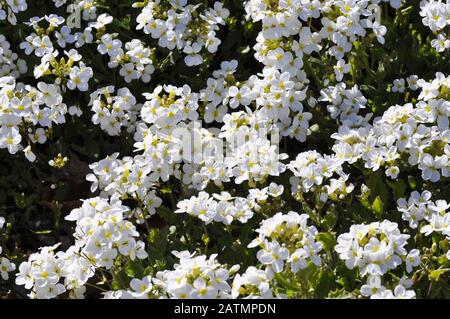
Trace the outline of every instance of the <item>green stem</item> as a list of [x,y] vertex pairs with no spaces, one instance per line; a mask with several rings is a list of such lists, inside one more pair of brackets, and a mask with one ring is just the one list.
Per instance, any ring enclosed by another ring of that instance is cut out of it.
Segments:
[[314,70],[308,58],[305,58],[304,61],[304,67],[307,74],[312,77],[313,80],[316,86],[319,90],[323,88],[323,86],[320,80]]

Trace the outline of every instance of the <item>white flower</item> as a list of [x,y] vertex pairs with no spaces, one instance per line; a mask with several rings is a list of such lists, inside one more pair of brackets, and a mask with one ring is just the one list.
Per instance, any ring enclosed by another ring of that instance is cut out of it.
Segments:
[[396,92],[403,93],[405,92],[405,79],[401,78],[399,79],[395,79],[393,83],[392,92]]
[[360,291],[362,296],[369,297],[383,292],[386,288],[381,284],[381,280],[380,276],[369,276],[367,280],[367,283],[362,286],[361,285]]
[[89,80],[93,77],[93,72],[92,68],[88,67],[86,67],[84,63],[80,61],[79,66],[77,66],[73,67],[71,72],[70,73],[70,79],[67,83],[67,87],[71,90],[73,90],[77,89],[83,92],[88,90],[88,84]]
[[36,157],[34,153],[32,152],[31,147],[32,146],[27,146],[27,147],[23,149],[23,151],[25,155],[25,156],[30,162],[34,162],[36,159]]
[[337,62],[337,64],[334,68],[337,82],[338,81],[342,81],[344,74],[348,73],[350,70],[350,65],[348,64],[346,64],[345,60],[341,59]]
[[286,248],[282,248],[278,242],[274,241],[273,242],[269,242],[263,245],[266,246],[262,250],[258,251],[257,256],[258,260],[264,265],[270,265],[275,273],[283,271],[284,267],[284,262],[289,256],[289,252]]
[[11,263],[8,259],[4,257],[0,257],[0,275],[4,281],[9,279],[9,275],[8,272],[11,272],[15,270],[16,268],[15,264]]
[[415,249],[412,249],[408,254],[406,257],[406,268],[408,273],[410,273],[413,269],[413,267],[415,267],[419,265],[420,263],[420,254],[419,250]]
[[197,43],[195,43],[191,46],[185,46],[183,52],[187,54],[187,55],[184,59],[185,62],[187,66],[193,66],[200,65],[203,61],[202,55],[198,54],[201,50],[201,46]]
[[97,17],[97,21],[93,23],[90,24],[90,27],[92,27],[96,29],[100,29],[113,22],[113,17],[110,15],[106,13],[104,13]]

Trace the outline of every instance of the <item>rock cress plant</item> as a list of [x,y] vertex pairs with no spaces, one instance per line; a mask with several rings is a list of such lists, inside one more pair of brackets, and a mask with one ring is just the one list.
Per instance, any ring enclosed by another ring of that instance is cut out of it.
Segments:
[[357,0],[250,0],[246,1],[160,0],[123,0],[114,5],[105,0],[0,0],[0,282],[0,297],[41,298],[249,298],[422,298],[449,297],[450,243],[450,64],[450,5],[449,1]]

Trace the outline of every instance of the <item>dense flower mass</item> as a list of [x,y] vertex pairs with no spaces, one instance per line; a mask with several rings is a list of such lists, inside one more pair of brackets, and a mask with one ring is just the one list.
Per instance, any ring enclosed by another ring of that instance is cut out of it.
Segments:
[[0,298],[95,298],[118,299],[214,298],[239,299],[276,298],[361,298],[384,299],[449,297],[450,265],[450,7],[449,1],[357,0],[251,0],[243,1],[153,0],[122,1],[116,6],[105,0],[0,0],[0,235]]
[[448,17],[450,12],[450,4],[447,2],[431,0],[432,1],[421,1],[421,9],[420,14],[423,18],[422,20],[424,25],[430,28],[430,29],[437,37],[431,41],[431,46],[437,50],[435,51],[442,52],[450,48],[450,40],[447,35],[445,31],[446,27],[450,24]]
[[398,162],[406,156],[409,166],[417,165],[421,171],[423,180],[437,182],[443,177],[450,177],[449,146],[449,133],[450,101],[446,100],[450,83],[450,77],[446,77],[441,73],[437,73],[436,78],[429,82],[422,79],[417,80],[418,95],[416,104],[408,103],[404,105],[395,105],[386,110],[382,117],[378,117],[373,120],[373,124],[362,125],[354,129],[344,124],[331,137],[338,142],[332,147],[338,156],[346,161],[353,162],[359,159],[363,161],[366,168],[376,171],[382,167],[386,167],[386,175],[391,178],[396,179],[400,171]]
[[312,261],[316,266],[321,266],[321,259],[318,254],[322,249],[322,244],[316,241],[317,229],[313,226],[306,226],[308,216],[304,214],[300,215],[294,212],[290,212],[286,215],[278,213],[271,218],[264,220],[260,228],[256,230],[260,236],[252,242],[248,247],[253,247],[258,245],[262,248],[257,254],[257,258],[263,265],[267,265],[276,273],[283,272],[285,262],[289,265],[293,273],[297,273],[298,271],[307,267],[308,261]]
[[216,36],[216,31],[219,30],[219,25],[225,24],[225,20],[229,15],[229,10],[223,7],[222,2],[215,2],[212,8],[205,7],[201,4],[188,4],[188,0],[170,1],[150,1],[142,3],[137,3],[133,6],[138,7],[145,5],[141,12],[136,19],[137,24],[136,29],[141,30],[146,34],[150,35],[153,39],[158,39],[158,46],[172,50],[176,49],[182,51],[185,55],[184,61],[188,67],[202,64],[203,58],[201,54],[202,50],[211,53],[215,53],[221,42]]
[[396,224],[386,220],[380,223],[376,222],[366,225],[353,225],[350,229],[349,233],[342,234],[337,238],[338,244],[335,249],[339,254],[340,258],[344,260],[347,267],[352,269],[356,267],[360,268],[362,276],[371,275],[373,276],[385,274],[388,269],[393,269],[401,264],[401,256],[408,254],[404,248],[410,235],[405,235],[400,233]]
[[[61,124],[65,122],[65,116],[68,111],[67,105],[63,103],[63,99],[60,88],[56,85],[39,82],[36,87],[22,83],[17,83],[13,77],[2,77],[0,84],[1,97],[0,120],[1,125],[0,130],[2,134],[0,141],[0,148],[6,148],[10,154],[14,154],[20,150],[24,152],[25,157],[32,163],[36,158],[29,145],[37,143],[45,143],[47,139],[46,133],[52,128],[53,124]],[[28,143],[21,143],[24,139]]]

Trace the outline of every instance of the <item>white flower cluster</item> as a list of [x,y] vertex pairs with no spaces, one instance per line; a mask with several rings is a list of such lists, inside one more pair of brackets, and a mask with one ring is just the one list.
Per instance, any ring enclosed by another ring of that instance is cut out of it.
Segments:
[[225,224],[230,224],[234,220],[238,220],[243,223],[247,222],[247,220],[253,217],[253,213],[252,209],[255,204],[255,202],[246,198],[239,197],[234,198],[227,192],[223,192],[219,195],[214,193],[212,197],[207,193],[202,191],[197,196],[193,196],[189,199],[180,201],[177,204],[178,209],[174,213],[185,213],[198,218],[208,224],[213,221],[217,222],[221,222]]
[[[9,275],[8,273],[13,271],[16,269],[16,265],[13,263],[7,258],[3,256],[1,256],[2,252],[2,248],[0,244],[0,276],[3,280],[7,280],[9,279]],[[3,217],[0,217],[0,230],[2,229],[6,221]]]
[[[27,289],[32,289],[29,295],[30,298],[43,299],[49,299],[54,298],[66,291],[65,286],[60,281],[65,274],[64,269],[66,255],[62,252],[54,253],[60,244],[55,245],[50,247],[41,247],[39,253],[34,253],[30,255],[28,261],[20,264],[16,280],[16,285],[22,285]],[[79,277],[85,278],[87,274],[83,272],[88,268],[87,264],[85,269],[80,269]]]
[[97,31],[96,36],[102,38],[97,40],[99,52],[110,55],[111,60],[108,65],[112,68],[122,65],[120,72],[127,82],[141,78],[146,82],[150,81],[150,76],[154,70],[150,58],[150,50],[143,47],[142,43],[136,39],[126,43],[126,52],[121,48],[122,42],[118,40],[113,44],[107,41],[117,35],[105,34],[107,25],[114,20],[109,14],[103,14],[98,16],[96,21],[92,22],[81,32],[73,33],[64,17],[53,14],[42,17],[34,17],[26,24],[32,27],[34,32],[27,36],[20,46],[28,56],[33,54],[41,59],[41,64],[34,67],[34,75],[36,79],[47,75],[55,78],[55,84],[66,85],[71,90],[77,89],[81,91],[87,91],[89,79],[93,77],[93,70],[81,61],[83,57],[74,49],[64,52],[67,57],[58,58],[59,53],[56,46],[63,49],[73,44],[77,49],[88,43],[94,43],[93,29]]
[[8,42],[3,34],[0,34],[0,78],[6,76],[11,76],[17,78],[22,74],[27,72],[27,65],[24,59],[19,59],[17,54],[12,51],[10,43]]
[[174,265],[174,270],[166,270],[157,273],[155,277],[155,284],[163,289],[169,298],[199,298],[203,299],[220,298],[230,298],[231,287],[228,281],[233,274],[239,270],[238,264],[229,268],[219,263],[216,259],[217,253],[207,257],[203,255],[197,256],[193,253],[186,251],[181,252],[174,252],[175,256],[179,259],[179,263]]
[[[272,287],[273,272],[268,268],[265,270],[260,270],[253,266],[248,267],[243,274],[235,274],[239,267],[234,265],[229,270],[215,260],[217,255],[213,255],[208,258],[204,255],[196,256],[185,251],[183,252],[173,252],[179,259],[179,263],[175,265],[174,270],[161,272],[157,273],[155,277],[147,276],[141,279],[133,278],[130,283],[130,290],[118,290],[105,292],[105,299],[141,299],[164,298],[219,298],[226,299],[230,298],[235,299],[241,298],[246,299],[271,299],[275,297]],[[277,295],[276,298],[282,298],[284,295]],[[234,275],[233,282],[230,281]]]
[[159,272],[156,277],[146,276],[142,280],[134,279],[130,282],[131,291],[125,291],[121,290],[108,292],[105,294],[105,298],[121,298],[128,299],[155,298],[156,296],[164,298],[233,298],[233,299],[240,298],[248,299],[261,298],[273,298],[272,284],[273,274],[269,269],[264,270],[260,270],[252,266],[246,269],[246,272],[242,274],[236,274],[231,285],[231,295],[229,281],[239,268],[238,266],[233,266],[228,270],[215,261],[216,255],[213,255],[208,258],[202,255],[197,257],[185,251],[183,252],[173,252],[180,260],[179,264],[175,265],[175,270]]
[[[379,0],[367,1],[345,0],[327,0],[323,1],[307,0],[281,1],[269,1],[249,0],[245,7],[248,17],[255,22],[262,21],[262,30],[257,37],[257,43],[254,47],[256,59],[265,65],[277,68],[283,72],[288,70],[292,76],[303,77],[303,55],[321,51],[339,60],[336,67],[338,80],[342,79],[343,74],[350,71],[343,59],[347,53],[351,51],[354,42],[360,38],[366,36],[367,29],[372,30],[380,43],[384,43],[384,36],[386,32],[386,28],[380,24],[377,18],[380,11]],[[320,25],[317,32],[313,31],[308,23],[312,19],[320,20]],[[389,1],[394,8],[400,7],[401,0]]]
[[255,81],[251,89],[255,92],[259,92],[255,96],[255,100],[257,108],[257,117],[261,118],[261,121],[269,121],[277,126],[280,130],[281,135],[296,139],[301,142],[305,142],[308,132],[309,126],[309,122],[312,118],[312,113],[304,111],[303,101],[306,99],[306,89],[305,84],[308,82],[301,80],[299,81],[288,72],[281,73],[274,68],[264,68],[262,78],[250,78],[248,82]]
[[[291,161],[288,167],[294,174],[290,179],[292,193],[301,192],[318,191],[319,197],[322,202],[326,202],[329,198],[333,200],[337,200],[345,198],[348,194],[352,192],[354,188],[353,184],[347,182],[349,176],[345,174],[342,168],[343,161],[335,155],[322,155],[316,151],[301,152],[294,161]],[[329,180],[329,184],[321,186],[325,180]]]
[[392,91],[392,92],[396,93],[394,92],[404,93],[406,89],[407,88],[413,91],[417,90],[419,87],[417,83],[419,79],[417,75],[412,75],[408,77],[406,78],[406,82],[404,78],[395,79],[393,82]]
[[201,98],[206,103],[204,118],[206,123],[216,122],[224,122],[228,104],[232,110],[241,106],[248,107],[255,106],[255,110],[252,115],[254,119],[251,123],[264,127],[271,125],[276,125],[282,136],[287,136],[305,142],[312,113],[304,112],[302,103],[306,97],[305,81],[293,77],[291,72],[280,73],[276,68],[266,66],[260,76],[251,76],[246,82],[238,82],[233,75],[236,71],[237,60],[222,62],[220,70],[213,72],[213,78],[207,79],[207,87],[200,92]]
[[66,251],[54,252],[59,244],[52,247],[43,247],[39,253],[32,254],[28,260],[20,265],[15,284],[24,285],[26,289],[31,289],[30,298],[55,298],[69,289],[73,298],[81,298],[85,290],[85,285],[90,278],[94,276],[97,269],[102,268],[107,270],[113,268],[116,257],[125,256],[132,260],[146,258],[147,254],[143,242],[135,239],[140,236],[135,227],[130,221],[126,220],[124,215],[129,209],[122,205],[120,201],[113,199],[109,202],[98,197],[85,200],[80,208],[73,210],[65,219],[76,222],[75,244]]
[[147,101],[144,104],[141,111],[141,116],[142,120],[150,125],[149,129],[153,131],[158,130],[164,133],[169,133],[173,131],[181,122],[189,120],[192,121],[196,120],[199,116],[197,111],[198,107],[198,94],[191,91],[190,87],[187,84],[180,88],[170,85],[158,85],[152,93],[145,93],[144,95]]
[[342,234],[337,238],[338,242],[335,249],[341,259],[345,261],[346,267],[350,269],[358,268],[363,276],[367,276],[367,282],[360,287],[360,295],[374,299],[408,299],[415,298],[415,294],[414,290],[408,290],[414,283],[404,275],[391,291],[382,284],[382,276],[390,269],[395,269],[404,262],[408,273],[412,272],[414,267],[417,267],[420,263],[420,253],[418,249],[413,249],[407,252],[404,246],[406,245],[410,235],[401,234],[396,223],[385,220],[381,222],[374,222],[368,225],[364,224],[356,225],[352,225],[348,233]]
[[359,268],[362,276],[370,275],[375,276],[381,276],[386,273],[389,269],[394,269],[402,264],[402,257],[406,257],[407,253],[405,246],[411,235],[403,234],[400,232],[396,223],[385,220],[381,222],[374,222],[370,224],[366,224],[352,225],[348,233],[339,235],[335,249],[341,259],[345,261],[346,267],[350,269]]
[[342,82],[332,86],[327,87],[321,90],[321,96],[318,101],[331,103],[327,105],[327,110],[332,118],[335,119],[339,117],[340,121],[345,125],[351,127],[362,126],[363,124],[367,124],[371,116],[370,114],[363,117],[359,115],[359,111],[366,108],[367,99],[362,94],[357,85],[356,85],[349,89],[346,89],[346,84]]
[[[13,77],[2,77],[0,80],[0,148],[7,148],[9,153],[13,154],[22,149],[28,160],[34,161],[36,157],[31,150],[31,144],[38,143],[45,143],[47,139],[46,130],[52,127],[53,123],[58,124],[65,123],[65,115],[67,112],[67,106],[62,101],[63,99],[59,87],[55,85],[39,82],[36,88],[22,83],[17,83]],[[28,146],[24,147],[21,143],[27,141]],[[24,136],[21,134],[22,128],[25,130]]]
[[142,29],[145,34],[149,34],[154,39],[158,39],[158,45],[173,51],[176,48],[181,51],[186,55],[184,61],[187,66],[195,66],[203,63],[202,51],[204,47],[210,53],[215,53],[221,42],[217,37],[216,33],[219,29],[219,25],[225,25],[225,20],[229,15],[229,11],[225,8],[221,2],[214,2],[213,8],[206,7],[202,4],[193,5],[189,4],[187,0],[152,0],[146,1],[146,5],[138,16],[136,20],[138,24],[136,28],[138,31]]
[[135,80],[141,79],[145,83],[150,82],[153,73],[155,69],[152,63],[152,56],[151,58],[152,51],[147,47],[137,38],[125,43],[125,49],[124,51],[122,41],[116,38],[118,34],[112,34],[106,33],[97,42],[98,44],[97,49],[100,54],[109,56],[110,60],[108,64],[108,68],[115,68],[120,66],[119,74],[124,78],[125,82],[129,83]]
[[28,7],[26,0],[5,0],[7,1],[2,1],[0,4],[0,21],[2,20],[6,20],[13,25],[17,25],[17,21],[16,14],[26,11]]
[[52,0],[54,3],[55,7],[59,8],[68,3],[69,1],[70,5],[69,3],[67,7],[68,12],[70,12],[74,13],[78,11],[82,12],[82,18],[87,21],[94,20],[97,16],[97,9],[96,4],[98,3],[94,0]]
[[[88,91],[89,85],[89,81],[93,76],[93,71],[91,67],[86,66],[84,62],[81,61],[82,57],[74,48],[68,52],[64,50],[65,57],[58,57],[59,53],[57,50],[44,55],[41,59],[41,64],[34,67],[34,75],[36,79],[49,75],[50,76],[55,77],[54,84],[60,85],[63,90],[65,86],[70,90],[78,90],[84,92]],[[74,63],[78,63],[75,66]]]
[[275,183],[271,183],[269,186],[262,189],[251,189],[247,198],[239,197],[233,197],[229,192],[222,192],[211,196],[202,190],[197,196],[193,196],[189,199],[183,200],[177,203],[178,208],[174,213],[186,213],[192,216],[199,218],[207,224],[211,222],[221,222],[227,225],[231,223],[235,220],[245,223],[253,216],[253,211],[258,211],[260,207],[257,202],[264,202],[268,199],[269,195],[275,197],[280,196],[283,192],[283,186],[276,185]]
[[214,254],[208,257],[204,255],[195,256],[195,253],[191,253],[187,251],[175,251],[171,252],[179,259],[173,270],[166,270],[158,272],[154,277],[148,276],[141,279],[133,279],[130,283],[131,290],[118,290],[105,293],[105,298],[110,299],[144,299],[157,298],[196,299],[226,299],[230,298],[232,289],[229,282],[233,275],[239,270],[239,266],[236,265],[228,269],[226,266],[221,264],[216,260],[217,254]]
[[386,175],[395,179],[400,171],[399,166],[404,153],[407,157],[407,163],[411,166],[417,165],[422,172],[422,179],[434,182],[440,181],[441,176],[446,177],[450,176],[450,147],[449,143],[450,139],[449,121],[450,111],[450,77],[446,77],[441,73],[437,73],[435,79],[430,82],[421,79],[417,80],[417,85],[421,88],[416,105],[410,104],[392,106],[380,117],[375,119],[373,126],[367,125],[357,128],[351,128],[345,125],[341,126],[338,132],[331,135],[337,141],[333,148],[338,158],[353,164],[360,158],[364,161],[365,167],[375,171],[386,165]]
[[104,292],[104,299],[152,299],[158,297],[158,291],[153,288],[153,280],[151,276],[146,276],[141,279],[133,278],[130,282],[130,290],[113,290]]
[[[445,200],[441,200],[431,201],[432,194],[426,190],[421,193],[413,191],[408,199],[401,198],[397,201],[398,209],[402,214],[403,219],[409,222],[409,226],[414,229],[416,228],[420,228],[420,232],[425,234],[427,236],[435,232],[442,234],[448,239],[450,239],[450,204]],[[447,253],[447,258],[450,259],[450,249]]]
[[446,30],[450,23],[450,4],[447,0],[444,4],[444,1],[430,0],[422,0],[420,3],[420,14],[422,17],[422,21],[425,26],[429,27],[432,32],[438,37],[432,40],[431,43],[432,47],[436,49],[437,52],[442,52],[450,48],[450,39]]
[[293,273],[297,273],[298,271],[307,267],[310,261],[317,266],[321,265],[321,258],[319,254],[322,249],[322,244],[315,239],[318,233],[316,227],[307,225],[308,215],[304,214],[299,215],[298,213],[292,211],[286,214],[278,213],[262,222],[260,228],[255,231],[259,233],[258,237],[249,244],[248,248],[259,247],[262,249],[257,252],[257,258],[262,264],[267,266],[277,274],[285,270],[285,263]]
[[34,53],[37,57],[42,57],[53,52],[55,48],[54,44],[56,44],[61,48],[66,48],[67,45],[73,43],[78,39],[71,33],[72,31],[65,23],[65,18],[54,14],[53,14],[42,17],[34,17],[26,24],[32,27],[34,32],[27,36],[24,41],[20,44],[20,48],[24,50],[27,55]]
[[403,276],[393,290],[386,288],[381,282],[381,277],[377,276],[369,276],[366,284],[361,287],[360,292],[362,296],[369,297],[372,299],[414,299],[416,296],[414,290],[407,290],[413,285],[413,281]]
[[140,109],[142,105],[136,103],[136,99],[128,88],[121,88],[116,91],[113,85],[101,88],[91,93],[89,105],[94,113],[92,117],[92,122],[97,125],[100,124],[101,129],[105,131],[111,136],[115,136],[120,134],[122,127],[127,128],[127,131],[131,133],[134,132],[135,126]]
[[[139,126],[135,135],[136,149],[144,151],[142,155],[137,155],[134,159],[126,158],[121,161],[116,159],[117,155],[108,158],[93,166],[94,174],[89,175],[88,179],[93,183],[93,191],[98,187],[110,195],[118,191],[120,196],[126,193],[131,196],[136,190],[142,199],[155,182],[168,180],[172,176],[199,190],[204,189],[211,180],[217,185],[229,181],[234,175],[236,183],[240,183],[246,180],[264,180],[269,175],[277,175],[284,170],[284,165],[279,163],[279,159],[285,158],[283,154],[278,155],[276,145],[271,145],[268,140],[257,136],[232,151],[227,158],[217,156],[221,150],[221,141],[204,129],[190,129],[188,134],[181,138],[161,133],[152,133],[157,127],[157,120],[149,130],[146,126]],[[183,141],[186,137],[191,142],[191,131],[193,135],[197,135],[204,152],[199,154],[206,155],[196,163],[196,153],[183,155]],[[250,164],[252,168],[250,171],[246,169]],[[181,166],[182,158],[186,163]],[[170,118],[161,119],[167,122]],[[143,106],[142,112],[147,107]],[[187,133],[183,129],[182,134]]]
[[[277,176],[285,170],[285,166],[279,161],[286,158],[286,154],[278,154],[278,148],[266,137],[269,130],[265,130],[266,134],[262,135],[254,128],[256,124],[252,113],[236,112],[225,116],[222,131],[215,135],[212,130],[200,128],[195,121],[199,117],[198,110],[198,94],[192,92],[186,84],[183,88],[177,88],[173,86],[158,86],[153,93],[144,94],[147,100],[142,107],[140,114],[144,123],[139,123],[134,137],[136,151],[143,151],[142,155],[136,156],[130,166],[137,165],[135,169],[139,176],[139,180],[146,178],[148,182],[167,181],[171,175],[182,180],[184,184],[189,185],[199,190],[205,188],[209,182],[213,181],[217,185],[230,181],[230,177],[235,177],[235,183],[241,183],[246,180],[253,181],[264,181],[269,175]],[[106,172],[97,172],[105,175],[104,180],[112,182],[108,189],[116,189],[122,187],[113,187],[117,183],[123,183],[122,179],[112,181],[109,168]],[[236,146],[236,141],[242,134],[249,138]],[[226,138],[227,157],[223,156],[223,144],[222,137]],[[192,142],[193,150],[189,149],[185,152],[184,146]],[[97,178],[93,176],[89,179],[95,183]],[[134,191],[142,184],[139,182]],[[148,183],[143,183],[144,187],[148,187]],[[128,183],[128,175],[124,181]],[[185,164],[181,166],[183,160]]]
[[65,219],[71,221],[75,221],[77,225],[74,236],[76,240],[75,246],[80,248],[80,254],[87,257],[94,266],[99,267],[111,268],[118,253],[133,260],[137,257],[140,259],[146,258],[146,254],[143,241],[134,239],[140,235],[136,230],[135,226],[129,221],[125,219],[125,215],[129,208],[122,205],[120,201],[112,198],[110,202],[97,197],[85,200],[81,208],[73,210]]
[[[234,112],[231,116],[227,114],[224,119],[225,124],[222,128],[222,132],[218,137],[226,137],[227,145],[233,147],[227,155],[223,163],[227,168],[225,176],[230,176],[235,177],[234,183],[239,184],[247,180],[251,185],[255,182],[262,182],[266,180],[268,176],[278,176],[286,170],[285,166],[281,161],[289,157],[284,153],[279,153],[278,146],[270,141],[265,135],[271,130],[262,129],[262,133],[254,127],[249,127],[245,124],[256,125],[248,113],[242,112]],[[242,144],[237,145],[232,143],[236,140]],[[246,136],[248,139],[242,142],[242,136]],[[223,161],[219,161],[215,163],[218,164]]]
[[400,198],[397,202],[397,208],[402,214],[402,219],[408,222],[410,228],[416,229],[421,221],[427,218],[429,221],[433,211],[429,208],[429,205],[434,204],[430,201],[431,197],[431,193],[428,191],[424,191],[420,193],[416,191],[413,191],[408,199]]
[[134,199],[139,205],[130,211],[128,215],[135,215],[137,223],[141,224],[148,218],[156,212],[156,208],[160,206],[163,201],[156,194],[155,190],[153,190],[155,182],[158,178],[158,173],[150,171],[150,167],[146,165],[142,158],[137,158],[137,161],[130,157],[125,157],[122,159],[117,159],[120,153],[115,153],[98,162],[90,165],[93,173],[87,175],[86,179],[92,182],[91,191],[94,192],[99,188],[102,192],[100,194],[102,198],[115,197],[125,199]]
[[268,267],[264,270],[258,269],[253,266],[251,266],[246,269],[245,273],[241,274],[236,274],[233,281],[232,286],[232,290],[231,297],[234,299],[260,299],[260,298],[264,299],[283,298],[284,296],[280,294],[277,295],[273,290],[274,285],[272,282],[274,274],[272,270]]

